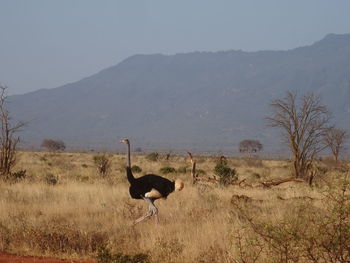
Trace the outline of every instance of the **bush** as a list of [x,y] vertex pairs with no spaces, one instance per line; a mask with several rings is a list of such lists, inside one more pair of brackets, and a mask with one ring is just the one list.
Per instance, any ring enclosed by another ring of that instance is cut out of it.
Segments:
[[139,166],[135,165],[132,165],[131,170],[133,173],[138,173],[142,172],[142,170]]
[[176,173],[176,169],[172,167],[167,166],[165,167],[160,168],[159,172],[163,174]]
[[184,167],[179,167],[177,170],[178,173],[185,173],[183,174],[187,173],[187,167],[183,166]]
[[255,173],[252,173],[251,177],[254,179],[260,179],[261,177],[262,176],[258,173],[254,172]]
[[236,174],[236,170],[229,167],[228,166],[227,161],[226,159],[223,159],[219,160],[214,169],[214,171],[215,175],[219,177],[219,183],[226,186],[232,183],[233,182],[238,180],[238,176]]
[[50,173],[46,175],[45,178],[45,182],[49,185],[56,185],[58,182],[58,177]]
[[[242,251],[263,251],[262,256],[258,255],[256,256],[264,263],[266,258],[274,259],[270,262],[309,262],[326,263],[330,262],[341,263],[346,263],[350,262],[350,180],[342,180],[338,186],[332,185],[327,192],[321,206],[315,206],[310,202],[297,203],[288,207],[288,211],[285,212],[281,218],[272,221],[270,215],[271,211],[266,211],[267,215],[262,215],[260,219],[257,215],[256,211],[246,206],[242,206],[237,203],[235,207],[239,214],[239,217],[245,219],[252,231],[248,239],[259,241],[254,243],[245,243],[245,246],[237,246],[241,253],[246,258],[242,258],[242,262],[249,262],[246,255]],[[238,241],[244,241],[241,236]]]
[[150,161],[154,161],[154,162],[158,160],[159,158],[159,154],[157,152],[153,152],[149,154],[147,154],[145,158]]
[[26,170],[20,170],[18,171],[17,171],[13,173],[11,173],[11,179],[17,180],[15,181],[21,180],[26,178]]
[[100,155],[96,155],[93,157],[94,163],[97,169],[100,176],[102,177],[106,177],[109,173],[111,165],[111,162],[107,155],[103,154],[98,154]]
[[197,176],[198,175],[206,175],[206,171],[205,171],[202,169],[196,169]]

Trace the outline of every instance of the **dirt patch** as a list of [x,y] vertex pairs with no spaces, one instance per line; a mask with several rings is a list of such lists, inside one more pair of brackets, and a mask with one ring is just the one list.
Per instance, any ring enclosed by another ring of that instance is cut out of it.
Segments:
[[96,261],[88,260],[71,260],[59,259],[43,257],[42,257],[23,256],[4,253],[0,253],[0,263],[96,263]]

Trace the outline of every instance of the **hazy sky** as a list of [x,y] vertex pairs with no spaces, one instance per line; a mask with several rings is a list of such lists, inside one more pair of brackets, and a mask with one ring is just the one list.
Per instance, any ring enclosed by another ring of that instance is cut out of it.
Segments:
[[149,54],[156,53],[171,54],[195,51],[243,50],[247,51],[264,50],[284,50],[311,44],[329,33],[350,33],[350,0],[344,0],[190,0],[71,0],[0,0],[0,83],[9,86],[9,94],[19,94],[43,88],[52,88],[81,79],[113,65],[134,54]]

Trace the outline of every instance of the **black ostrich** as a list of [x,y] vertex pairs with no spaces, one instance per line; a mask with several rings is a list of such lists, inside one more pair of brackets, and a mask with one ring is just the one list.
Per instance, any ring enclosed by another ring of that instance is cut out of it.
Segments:
[[138,178],[135,178],[132,173],[131,168],[130,147],[130,143],[128,139],[119,141],[127,145],[127,165],[126,170],[127,174],[127,178],[130,184],[129,190],[130,196],[134,199],[142,199],[146,201],[149,205],[149,209],[147,213],[134,221],[134,225],[154,215],[156,216],[156,222],[159,223],[158,208],[154,205],[154,201],[160,198],[166,199],[168,195],[174,191],[180,191],[184,188],[184,184],[181,180],[172,181],[157,175],[152,174],[148,174]]

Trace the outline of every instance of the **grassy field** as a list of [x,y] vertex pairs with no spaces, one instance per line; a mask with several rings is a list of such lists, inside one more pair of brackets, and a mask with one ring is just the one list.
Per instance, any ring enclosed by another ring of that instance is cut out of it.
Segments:
[[[64,153],[20,152],[15,170],[26,169],[26,179],[16,182],[0,182],[0,250],[19,254],[42,255],[70,258],[97,258],[102,262],[281,262],[349,262],[350,256],[350,210],[348,164],[340,166],[329,162],[318,163],[316,180],[312,188],[305,183],[290,182],[268,188],[262,186],[261,181],[282,179],[291,176],[291,163],[286,161],[228,158],[228,165],[237,171],[239,182],[245,179],[244,184],[225,186],[209,183],[192,184],[190,172],[191,165],[187,157],[171,156],[168,161],[163,155],[156,161],[150,161],[141,155],[132,156],[132,163],[142,168],[142,172],[135,174],[135,178],[149,172],[159,174],[162,167],[173,167],[179,172],[162,175],[170,179],[181,178],[185,183],[184,191],[170,194],[167,200],[156,201],[160,214],[160,224],[156,224],[153,218],[132,227],[133,220],[145,213],[148,207],[144,201],[130,199],[125,172],[125,155],[108,155],[111,165],[108,175],[102,178],[93,162],[96,154]],[[217,158],[197,157],[197,169],[201,170],[201,177],[213,176]]]

